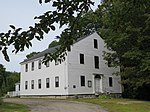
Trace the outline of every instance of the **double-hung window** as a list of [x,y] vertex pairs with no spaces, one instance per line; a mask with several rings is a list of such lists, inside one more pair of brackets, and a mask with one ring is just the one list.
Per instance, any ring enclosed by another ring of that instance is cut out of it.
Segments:
[[46,88],[49,88],[50,86],[50,79],[48,78],[46,78]]
[[31,89],[34,89],[34,80],[31,80]]
[[41,79],[38,79],[38,88],[41,89]]
[[81,86],[85,86],[85,76],[80,76]]
[[98,69],[99,69],[99,57],[98,56],[94,56],[94,60],[95,68]]
[[80,52],[80,64],[84,64],[84,54],[81,54]]
[[55,77],[55,87],[59,87],[59,77],[57,77],[59,76]]
[[33,72],[34,68],[34,62],[32,62],[31,65],[31,69]]

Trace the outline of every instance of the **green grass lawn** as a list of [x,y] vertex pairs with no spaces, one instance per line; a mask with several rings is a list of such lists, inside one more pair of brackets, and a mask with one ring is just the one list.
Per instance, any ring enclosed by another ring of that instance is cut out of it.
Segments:
[[108,112],[150,112],[150,102],[146,101],[133,100],[129,99],[102,99],[96,98],[98,99],[72,99],[76,101],[91,103],[96,104],[97,104],[104,108],[106,110],[108,110]]
[[28,107],[23,105],[18,104],[6,103],[2,103],[4,104],[0,105],[0,112],[29,112],[29,111]]

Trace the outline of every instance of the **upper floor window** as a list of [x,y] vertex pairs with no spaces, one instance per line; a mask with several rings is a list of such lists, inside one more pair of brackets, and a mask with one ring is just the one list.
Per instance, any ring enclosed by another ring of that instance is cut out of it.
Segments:
[[112,87],[113,86],[113,82],[112,77],[109,77],[109,87]]
[[31,65],[31,69],[33,72],[34,68],[34,62],[32,62]]
[[50,86],[50,79],[48,78],[46,78],[46,88],[49,88]]
[[94,48],[98,49],[98,43],[97,39],[94,39]]
[[55,87],[59,87],[59,77],[55,77]]
[[81,86],[85,86],[85,76],[81,76],[80,78],[81,84]]
[[99,69],[99,57],[98,56],[94,56],[94,60],[95,68]]
[[41,69],[41,68],[42,63],[40,59],[38,63],[38,68]]
[[28,89],[28,81],[25,81],[25,89]]
[[49,67],[49,63],[50,64],[48,60],[46,63],[46,67]]
[[41,79],[38,79],[38,88],[41,89]]
[[34,80],[31,80],[31,89],[34,89]]
[[25,72],[28,72],[28,64],[25,64]]
[[80,64],[84,64],[84,54],[80,54]]

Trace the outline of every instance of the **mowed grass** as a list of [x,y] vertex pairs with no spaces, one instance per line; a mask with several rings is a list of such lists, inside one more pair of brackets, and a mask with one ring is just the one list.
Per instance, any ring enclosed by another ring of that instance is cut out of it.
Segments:
[[4,102],[4,104],[3,102],[1,106],[0,104],[0,112],[29,112],[29,108],[27,106],[19,104],[7,103]]
[[148,101],[130,100],[132,99],[102,99],[96,98],[98,99],[94,99],[90,98],[92,99],[75,99],[73,100],[83,102],[97,104],[99,105],[109,112],[150,112],[150,102]]

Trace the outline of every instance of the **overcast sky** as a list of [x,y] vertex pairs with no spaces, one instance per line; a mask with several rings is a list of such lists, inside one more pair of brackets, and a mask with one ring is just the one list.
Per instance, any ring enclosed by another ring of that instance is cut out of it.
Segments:
[[[46,4],[40,5],[38,2],[38,0],[1,0],[0,3],[0,32],[7,32],[9,28],[10,29],[9,25],[11,24],[16,26],[17,27],[21,27],[25,30],[27,30],[29,26],[34,25],[35,21],[33,18],[36,16],[40,15],[45,12],[51,9],[50,4]],[[43,36],[45,37],[44,40],[40,41],[34,40],[32,41],[33,45],[33,47],[29,49],[27,49],[23,52],[19,52],[18,54],[12,54],[10,49],[8,53],[10,57],[11,62],[6,62],[3,57],[2,53],[0,51],[0,64],[3,64],[5,67],[7,71],[15,71],[20,72],[20,67],[19,63],[25,59],[27,54],[28,54],[34,51],[41,51],[47,48],[48,44],[53,40],[54,40],[55,36],[56,36],[61,33],[62,29],[52,32],[48,33],[50,34]],[[95,9],[100,2],[100,0],[92,0],[95,1],[95,7],[92,8]]]

